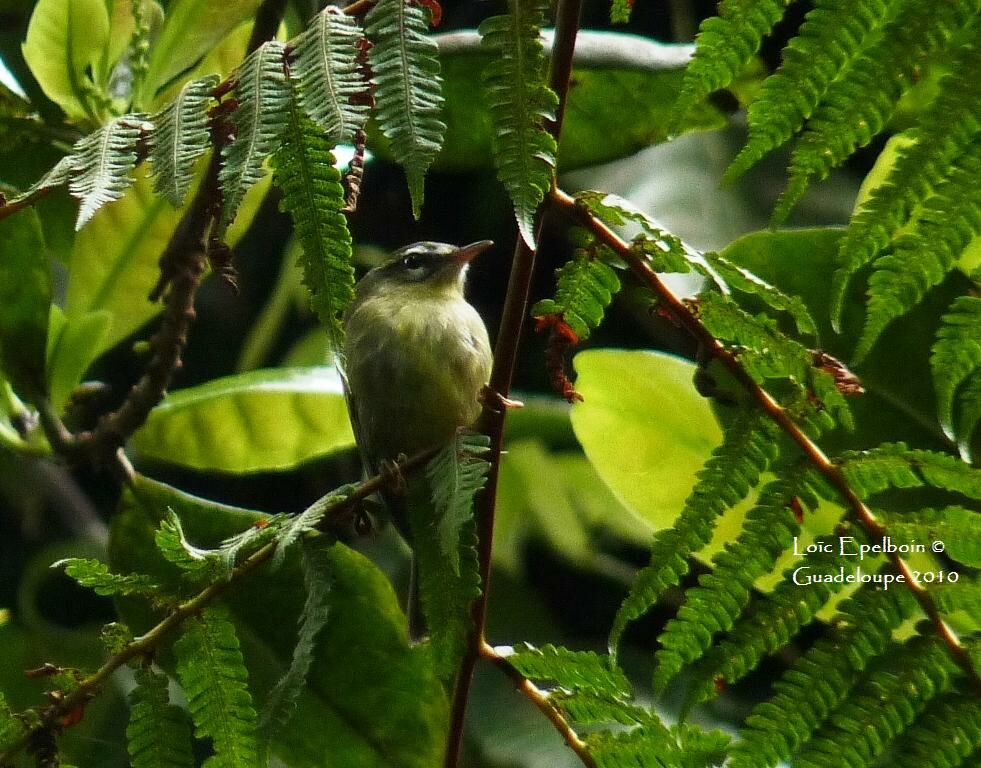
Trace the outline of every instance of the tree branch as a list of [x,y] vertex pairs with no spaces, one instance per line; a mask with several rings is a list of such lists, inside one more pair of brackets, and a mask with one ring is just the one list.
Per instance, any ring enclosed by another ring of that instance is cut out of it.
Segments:
[[[491,451],[487,458],[491,466],[486,487],[477,499],[475,513],[478,538],[478,562],[482,591],[472,606],[472,626],[465,653],[457,673],[451,706],[451,720],[445,763],[446,768],[456,768],[460,761],[468,700],[475,667],[485,641],[486,613],[490,584],[494,523],[506,410],[503,401],[510,393],[519,344],[527,312],[536,253],[518,236],[506,294],[489,386],[490,390],[500,398],[496,404],[491,397],[486,401],[477,429],[491,438]],[[582,0],[559,0],[556,12],[556,26],[549,73],[550,86],[559,99],[554,120],[546,127],[558,143],[560,136],[571,76],[573,55],[580,21]],[[541,232],[542,208],[536,218],[535,236],[537,241]]]
[[[560,190],[553,188],[552,201],[572,215],[626,262],[629,268],[657,297],[661,306],[677,324],[693,336],[713,358],[720,361],[770,419],[774,421],[800,449],[810,462],[839,493],[853,517],[872,538],[883,539],[888,531],[849,484],[840,467],[828,458],[823,451],[795,422],[773,397],[752,378],[735,355],[710,333],[690,309],[661,280],[644,258],[634,250],[611,229],[572,197]],[[967,650],[961,643],[954,629],[947,624],[926,588],[916,578],[915,573],[899,553],[889,553],[889,559],[904,578],[913,595],[958,664],[977,688],[981,689],[981,675],[974,668]]]

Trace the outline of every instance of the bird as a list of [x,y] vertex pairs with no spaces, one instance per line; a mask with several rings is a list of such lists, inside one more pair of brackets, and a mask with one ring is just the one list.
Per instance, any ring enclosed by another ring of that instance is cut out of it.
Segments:
[[[409,456],[448,443],[460,428],[472,427],[482,411],[481,401],[491,373],[492,353],[487,329],[478,311],[465,299],[466,278],[470,262],[494,244],[485,239],[462,247],[438,242],[418,242],[396,250],[384,263],[368,272],[355,286],[355,295],[344,315],[343,361],[354,433],[367,470],[373,473],[391,466],[401,456]],[[381,494],[397,530],[412,545],[411,520],[418,520],[415,506],[409,515],[409,504],[433,507],[425,478],[419,473],[409,480],[405,492]],[[412,583],[410,583],[409,607],[410,631],[416,636],[423,630]],[[416,575],[414,561],[410,582]]]

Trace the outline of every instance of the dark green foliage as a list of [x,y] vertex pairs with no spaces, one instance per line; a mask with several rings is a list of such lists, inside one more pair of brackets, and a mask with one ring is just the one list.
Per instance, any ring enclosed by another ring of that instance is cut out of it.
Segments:
[[222,225],[227,226],[233,220],[246,192],[264,176],[263,163],[277,147],[290,115],[290,94],[284,71],[284,45],[276,41],[269,41],[249,55],[238,68],[234,92],[238,105],[232,115],[234,130],[234,140],[222,149],[223,162],[219,175],[223,193],[223,208]]
[[306,599],[300,616],[298,636],[289,668],[268,695],[259,724],[259,730],[267,741],[280,729],[285,728],[293,714],[315,656],[317,638],[329,618],[329,599],[332,583],[329,561],[326,550],[331,544],[320,541],[302,546],[302,562]]
[[159,597],[162,589],[151,577],[141,574],[128,574],[124,575],[112,573],[107,564],[97,560],[77,558],[70,558],[52,563],[52,567],[60,567],[70,577],[83,586],[93,589],[97,594],[105,596],[124,595],[137,595],[147,597]]
[[949,438],[961,438],[962,453],[966,452],[966,447],[981,418],[981,399],[964,397],[959,417],[955,424],[954,406],[957,395],[961,387],[974,392],[981,390],[981,297],[963,296],[955,300],[948,314],[944,316],[943,323],[932,351],[931,363],[941,425]]
[[685,592],[685,603],[658,638],[661,647],[656,654],[655,688],[663,691],[671,680],[686,666],[697,660],[709,649],[716,634],[730,630],[750,601],[754,583],[759,578],[772,572],[779,556],[790,547],[800,528],[794,508],[816,507],[817,499],[807,486],[808,464],[795,466],[762,489],[755,505],[748,513],[739,537],[713,558],[713,571],[699,578],[699,584]]
[[130,693],[130,719],[126,731],[128,749],[133,768],[190,768],[195,765],[191,749],[191,724],[185,710],[169,702],[168,677],[147,667],[136,671],[137,686]]
[[188,699],[188,706],[195,724],[195,735],[199,738],[211,738],[215,755],[205,763],[207,768],[249,768],[260,765],[256,737],[257,717],[247,685],[247,674],[235,629],[226,610],[217,606],[204,609],[201,616],[187,620],[181,637],[174,645],[178,676]]
[[[889,645],[894,630],[917,610],[916,602],[907,590],[864,587],[839,606],[838,614],[830,634],[817,641],[775,685],[776,695],[755,707],[732,751],[733,768],[757,768],[761,766],[774,766],[790,757],[846,698],[871,660],[883,654]],[[709,680],[698,700],[714,694],[714,682]],[[742,670],[736,676],[734,667],[722,677],[729,683],[749,670]],[[725,658],[725,648],[720,646],[711,653],[718,661]]]
[[494,125],[493,150],[499,177],[513,200],[520,235],[529,247],[535,246],[534,222],[536,210],[551,186],[555,170],[557,146],[555,139],[546,129],[546,121],[553,119],[558,99],[546,84],[547,62],[539,36],[548,4],[542,0],[510,0],[508,15],[489,17],[480,26],[483,48],[493,55],[483,74],[486,96]]
[[489,451],[490,440],[487,436],[459,430],[452,440],[426,465],[426,475],[432,490],[432,497],[437,523],[437,535],[440,545],[456,576],[460,576],[460,559],[461,533],[465,525],[473,519],[473,500],[477,493],[485,486],[490,464],[480,457]]
[[716,449],[699,474],[697,482],[673,528],[656,534],[652,549],[650,564],[640,571],[630,592],[619,609],[610,632],[609,645],[614,658],[621,635],[628,624],[645,614],[671,586],[676,586],[689,569],[688,558],[709,543],[716,520],[722,513],[742,500],[759,481],[760,476],[776,457],[775,426],[758,412],[747,410],[740,413],[726,431],[723,443]]
[[15,717],[7,704],[2,692],[0,692],[0,751],[6,749],[7,745],[12,743],[23,734],[24,727],[20,720]]
[[904,734],[893,749],[893,768],[951,768],[974,765],[981,755],[981,700],[977,696],[949,695],[934,699],[922,715]]
[[282,209],[290,213],[302,248],[303,281],[310,292],[312,305],[328,335],[331,349],[335,352],[341,350],[343,335],[342,316],[344,309],[353,297],[355,280],[352,262],[352,243],[345,216],[341,211],[345,204],[344,193],[331,151],[331,145],[311,120],[301,115],[294,97],[288,105],[288,119],[282,145],[274,157],[276,183],[283,190]]
[[427,14],[421,7],[403,0],[380,0],[366,15],[366,32],[373,45],[369,55],[377,104],[375,115],[380,128],[391,144],[392,152],[405,170],[415,217],[420,216],[424,193],[424,174],[441,148],[446,127],[440,119],[442,103],[440,71],[436,44],[426,36]]
[[194,162],[210,148],[210,137],[208,122],[208,113],[212,103],[211,93],[218,83],[218,76],[208,76],[187,82],[172,101],[150,119],[155,128],[150,141],[150,153],[155,179],[154,190],[165,197],[176,207],[180,207],[194,179]]
[[612,0],[610,19],[615,24],[625,24],[629,22],[633,6],[634,0]]

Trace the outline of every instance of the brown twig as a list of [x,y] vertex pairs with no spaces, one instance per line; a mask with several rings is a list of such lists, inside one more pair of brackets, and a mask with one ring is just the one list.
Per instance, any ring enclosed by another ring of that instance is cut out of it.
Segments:
[[[640,253],[623,240],[611,229],[572,197],[560,190],[553,189],[552,200],[560,207],[570,213],[626,262],[631,271],[657,296],[661,307],[678,326],[684,329],[696,339],[707,354],[721,362],[770,419],[776,423],[800,449],[812,464],[838,492],[854,518],[873,539],[883,539],[888,531],[849,484],[840,467],[828,458],[823,451],[800,427],[770,394],[753,379],[736,356],[709,332],[687,305],[665,285]],[[918,581],[912,569],[899,553],[889,553],[889,557],[958,664],[976,687],[981,688],[981,677],[973,665],[967,650],[961,643],[955,631],[947,624],[926,588]]]
[[[234,568],[228,579],[208,586],[193,597],[179,604],[159,623],[112,655],[100,668],[80,681],[78,687],[43,709],[39,714],[37,723],[0,753],[0,765],[6,765],[39,734],[57,729],[65,716],[83,706],[97,694],[112,673],[133,659],[151,655],[161,642],[186,620],[199,614],[202,610],[224,594],[232,585],[271,559],[277,549],[277,542],[273,541],[265,545]],[[336,534],[347,529],[349,516],[359,503],[393,483],[393,478],[420,470],[439,450],[431,448],[397,464],[398,473],[380,473],[360,483],[346,496],[326,505],[322,511],[323,517],[316,530]],[[329,496],[315,502],[310,509],[323,504]]]
[[[467,640],[467,646],[458,670],[452,699],[450,727],[445,762],[446,768],[456,768],[460,761],[468,700],[474,671],[485,636],[487,603],[489,598],[493,536],[500,461],[502,451],[506,407],[498,407],[488,398],[477,429],[491,438],[491,450],[487,458],[491,466],[486,487],[477,499],[475,513],[478,538],[478,561],[481,583],[481,593],[472,606],[472,628]],[[536,253],[519,237],[514,254],[495,351],[489,389],[503,400],[510,394],[518,347],[526,318]],[[550,86],[559,99],[554,120],[549,122],[548,129],[557,142],[560,136],[571,75],[573,55],[583,0],[559,0],[556,12],[556,27],[550,67]],[[536,218],[535,236],[537,240],[541,231],[541,215]]]
[[597,768],[597,764],[588,751],[588,746],[578,735],[551,699],[547,692],[542,690],[523,675],[498,651],[482,640],[479,649],[480,657],[490,662],[512,680],[516,689],[533,703],[549,720],[586,768]]

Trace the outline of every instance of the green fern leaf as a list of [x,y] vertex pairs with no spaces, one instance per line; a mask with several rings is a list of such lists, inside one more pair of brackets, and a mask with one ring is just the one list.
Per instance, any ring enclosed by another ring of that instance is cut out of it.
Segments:
[[188,700],[188,706],[195,724],[195,735],[199,738],[211,738],[215,754],[205,762],[206,768],[249,768],[259,765],[256,735],[257,717],[247,685],[247,672],[234,628],[227,611],[221,607],[205,608],[200,616],[187,620],[182,636],[173,644],[177,660],[177,673]]
[[343,336],[342,313],[353,297],[355,279],[352,261],[352,241],[342,209],[346,203],[339,173],[335,167],[330,144],[314,123],[300,115],[295,99],[288,106],[289,118],[282,145],[274,157],[276,183],[283,190],[282,209],[291,214],[302,248],[303,280],[311,295],[311,303],[327,333],[331,350],[337,352],[342,348]]
[[[732,751],[732,768],[771,768],[790,758],[840,704],[847,698],[871,660],[882,655],[889,646],[893,632],[919,609],[909,590],[884,590],[865,586],[841,604],[831,634],[820,639],[798,659],[774,686],[776,693],[772,698],[757,705],[746,719],[746,724]],[[699,701],[715,694],[714,674],[719,674],[728,682],[736,682],[748,669],[734,675],[735,670],[717,671],[706,666],[707,674],[696,675],[698,681],[708,678],[708,691],[694,698]],[[729,649],[720,645],[713,654],[715,662],[724,659]],[[808,592],[812,587],[795,587]]]
[[839,332],[846,291],[851,277],[866,265],[871,263],[889,246],[896,234],[908,221],[915,210],[947,175],[951,164],[981,132],[981,93],[977,73],[981,71],[981,47],[966,44],[956,54],[951,64],[952,72],[941,80],[939,94],[926,110],[912,135],[916,141],[899,149],[896,161],[884,183],[875,189],[853,217],[840,245],[839,266],[832,281],[832,321]]
[[930,548],[935,544],[943,545],[945,554],[953,560],[973,568],[981,568],[981,514],[960,506],[948,506],[941,509],[923,509],[913,512],[886,516],[888,532],[902,543]]
[[214,75],[187,82],[171,102],[150,119],[156,128],[149,146],[155,179],[154,190],[165,197],[176,207],[181,207],[194,178],[194,163],[210,148],[209,109],[213,99],[211,94],[220,79]]
[[821,103],[808,123],[808,127],[795,148],[790,163],[790,182],[774,208],[773,218],[775,222],[783,221],[814,179],[822,180],[857,149],[866,145],[881,131],[892,114],[901,95],[912,84],[915,70],[973,22],[981,10],[981,0],[950,2],[946,0],[919,0],[901,5],[894,19],[882,28],[882,35],[856,59],[847,76],[831,84]]
[[669,766],[677,765],[680,758],[679,750],[668,730],[659,723],[648,723],[625,732],[602,731],[588,735],[585,739],[589,753],[598,768],[628,768],[651,765],[652,756],[657,755],[654,765]]
[[263,162],[276,150],[290,114],[290,95],[284,70],[284,45],[277,41],[269,41],[249,55],[238,69],[234,91],[238,104],[232,115],[234,130],[234,140],[222,149],[223,162],[218,176],[223,193],[222,227],[227,227],[233,219],[247,191],[263,177]]
[[368,85],[363,79],[357,67],[357,49],[363,37],[358,23],[335,6],[329,6],[313,19],[309,27],[295,41],[291,75],[299,84],[300,102],[303,110],[322,130],[331,145],[353,141],[357,132],[363,128],[368,114],[368,103],[363,97],[367,95]]
[[107,565],[97,560],[78,558],[68,558],[53,563],[51,568],[62,568],[66,574],[81,585],[92,589],[99,595],[105,596],[126,595],[135,595],[155,598],[160,596],[162,587],[149,576],[142,574],[130,574],[124,575],[112,573]]
[[614,295],[620,290],[621,284],[615,272],[602,258],[609,250],[602,246],[578,248],[572,258],[556,271],[557,286],[554,300],[548,299],[537,302],[531,309],[531,316],[538,318],[558,315],[572,330],[580,341],[584,340],[599,326]]
[[277,535],[277,548],[272,561],[273,569],[279,568],[288,550],[306,534],[316,530],[323,519],[326,511],[341,503],[350,496],[354,489],[353,485],[349,484],[340,487],[320,498],[300,514],[289,517],[280,529]]
[[392,153],[405,170],[415,218],[419,217],[423,203],[425,174],[442,145],[446,127],[440,118],[443,101],[437,45],[426,34],[428,15],[422,8],[405,0],[380,0],[366,15],[366,32],[373,45],[369,54],[369,61],[372,68],[376,102],[375,117],[381,130],[391,143]]
[[155,542],[158,549],[167,561],[178,567],[193,584],[213,581],[228,577],[223,560],[217,551],[198,548],[187,540],[178,516],[171,510],[166,518],[162,520],[155,536]]
[[79,168],[79,156],[71,152],[60,159],[49,171],[30,187],[18,195],[7,198],[7,204],[13,204],[21,202],[41,191],[53,188],[67,183]]
[[437,522],[437,538],[443,553],[449,562],[455,576],[460,576],[460,559],[461,533],[465,525],[473,519],[473,501],[476,494],[485,486],[490,464],[480,457],[490,451],[490,440],[487,436],[459,430],[452,440],[426,465],[426,475],[432,489],[432,498]]
[[556,163],[557,144],[554,138],[545,128],[545,122],[554,119],[554,111],[558,104],[557,97],[546,84],[547,62],[540,36],[548,3],[543,0],[509,0],[509,14],[487,18],[480,26],[481,45],[492,57],[483,74],[486,101],[489,106],[494,127],[493,151],[499,177],[513,201],[519,232],[528,247],[535,248],[534,221],[536,212],[552,184]]
[[137,159],[137,144],[153,130],[153,125],[147,122],[144,115],[126,115],[115,119],[100,129],[81,139],[74,146],[72,152],[76,157],[69,185],[69,192],[81,202],[75,229],[79,230],[103,205],[121,198],[134,180],[130,174],[135,167]]
[[629,696],[631,692],[629,681],[619,668],[610,664],[610,659],[589,651],[573,651],[559,646],[549,645],[535,647],[528,644],[520,644],[509,649],[505,647],[496,649],[516,669],[526,678],[550,687],[608,697]]
[[200,550],[219,557],[222,563],[222,577],[230,579],[235,566],[278,536],[280,527],[289,518],[285,515],[275,515],[262,519],[261,524],[251,525],[243,531],[227,538],[214,550]]
[[909,449],[904,443],[882,444],[868,451],[843,453],[838,460],[849,485],[861,496],[865,498],[892,488],[907,489],[928,486],[960,494],[975,500],[981,500],[981,471],[950,455],[927,450]]
[[935,587],[930,590],[930,594],[939,610],[945,613],[953,613],[961,610],[969,616],[981,616],[981,578],[975,577],[965,574],[959,574],[957,581],[953,583],[949,582]]
[[610,19],[613,24],[625,24],[629,22],[633,7],[634,0],[612,0]]
[[25,729],[23,724],[19,719],[15,717],[8,705],[2,692],[0,692],[0,752],[5,751],[8,746],[20,738],[23,734]]
[[783,60],[779,70],[763,82],[759,97],[748,106],[749,135],[746,144],[726,171],[724,179],[730,182],[749,169],[767,154],[790,140],[812,114],[833,82],[848,75],[848,69],[854,59],[880,35],[882,25],[891,19],[904,0],[817,0],[796,35],[782,52]]
[[191,724],[185,710],[170,703],[168,691],[168,677],[144,667],[136,672],[137,685],[129,695],[131,708],[129,721],[126,731],[127,745],[133,768],[190,768],[195,765],[191,747]]
[[655,690],[664,691],[669,683],[684,667],[700,658],[710,646],[714,635],[730,630],[750,601],[754,581],[772,571],[779,556],[792,544],[800,529],[791,505],[798,504],[816,508],[817,498],[806,486],[808,464],[794,466],[789,472],[770,483],[761,491],[757,502],[747,515],[743,529],[738,538],[713,558],[713,571],[699,578],[699,585],[685,592],[685,602],[675,618],[671,619],[658,639],[661,648],[657,651],[654,684]]
[[297,641],[289,667],[268,695],[258,727],[264,739],[268,741],[280,730],[288,725],[314,660],[317,637],[327,622],[329,613],[329,597],[332,585],[330,562],[327,551],[330,545],[321,541],[302,548],[302,564],[306,598],[301,614]]
[[652,548],[650,564],[639,572],[633,587],[616,614],[609,638],[610,654],[614,661],[620,638],[629,623],[644,615],[670,587],[677,585],[689,569],[688,558],[709,543],[715,523],[720,515],[746,497],[778,453],[774,425],[757,411],[747,409],[740,412],[726,431],[722,444],[715,449],[698,476],[696,483],[674,527],[656,534]]
[[932,349],[931,366],[938,403],[939,419],[946,435],[952,439],[960,438],[962,454],[966,451],[977,422],[962,423],[960,430],[954,424],[954,402],[958,389],[970,379],[981,380],[981,297],[963,296],[956,299],[945,316],[937,340]]
[[903,236],[896,242],[893,252],[878,259],[869,280],[867,318],[853,357],[857,363],[865,357],[887,325],[920,302],[929,289],[939,284],[956,265],[958,258],[977,233],[981,233],[981,190],[975,182],[981,173],[981,141],[974,143],[954,164],[951,173],[936,189],[936,194],[925,202],[914,232]]
[[891,741],[908,727],[932,699],[948,690],[957,668],[943,643],[937,638],[916,637],[905,645],[892,648],[868,677],[832,714],[829,721],[801,751],[796,763],[803,768],[859,768],[871,765]]
[[682,89],[675,106],[677,112],[676,125],[680,125],[681,121],[695,104],[711,93],[728,86],[745,67],[759,49],[763,39],[781,19],[790,0],[721,0],[717,15],[702,22],[696,40],[695,54],[685,73]]
[[978,764],[976,759],[981,756],[981,701],[978,697],[951,695],[934,700],[920,718],[908,729],[894,749],[894,768],[953,768]]

